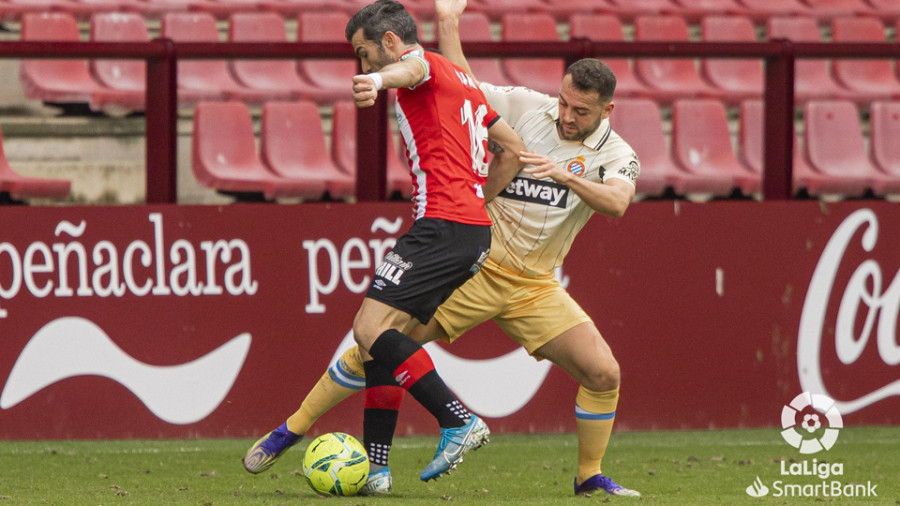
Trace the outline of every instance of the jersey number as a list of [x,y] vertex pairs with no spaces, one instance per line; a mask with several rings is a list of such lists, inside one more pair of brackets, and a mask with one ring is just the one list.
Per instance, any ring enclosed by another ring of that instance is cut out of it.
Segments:
[[488,135],[488,130],[484,125],[484,118],[488,112],[485,104],[480,104],[473,113],[471,100],[466,99],[460,109],[462,125],[468,126],[470,141],[471,158],[473,171],[480,176],[486,178],[488,174],[488,165],[485,161]]

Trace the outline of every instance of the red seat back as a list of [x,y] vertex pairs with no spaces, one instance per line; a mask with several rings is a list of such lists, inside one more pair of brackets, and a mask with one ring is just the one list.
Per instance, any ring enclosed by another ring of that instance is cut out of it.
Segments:
[[875,170],[869,161],[857,108],[852,102],[835,100],[831,101],[817,100],[806,103],[804,113],[804,135],[807,158],[814,169],[824,174],[836,176],[844,175],[865,177],[871,175]]
[[[357,73],[358,63],[354,61],[345,59],[340,60],[312,59],[310,60],[298,60],[297,65],[298,70],[307,80],[320,87],[345,89],[349,99],[352,81],[352,77]],[[337,11],[329,12],[305,12],[298,17],[297,28],[297,42],[346,42],[344,31],[350,16],[345,13]]]
[[[764,80],[762,62],[756,59],[702,59],[701,66],[703,73],[712,84],[721,89],[739,94],[744,93],[757,95],[762,93]],[[749,18],[741,16],[707,16],[701,21],[702,31],[702,37],[704,41],[737,41],[756,42],[756,33],[752,22]]]
[[[464,42],[477,42],[492,41],[491,29],[489,19],[486,14],[475,12],[464,12],[460,18],[459,23],[460,40]],[[497,85],[509,84],[509,78],[503,73],[499,60],[495,58],[466,58],[476,79],[482,81]]]
[[[505,73],[514,83],[554,96],[558,93],[564,70],[564,65],[562,59],[523,59],[509,58],[503,61],[503,66]],[[501,25],[501,38],[505,41],[560,41],[555,20],[550,14],[536,13],[507,13],[502,16]]]
[[[114,13],[98,13],[91,16],[90,31],[90,37],[91,41],[114,42],[145,42],[150,40],[145,20],[141,15],[134,13]],[[93,73],[102,84],[111,88],[123,90],[144,91],[146,84],[146,63],[142,60],[117,60],[99,59],[91,61],[91,69]]]
[[900,176],[900,126],[900,102],[894,102],[876,101],[871,104],[870,113],[870,134],[872,157],[876,164],[882,171],[895,176]]

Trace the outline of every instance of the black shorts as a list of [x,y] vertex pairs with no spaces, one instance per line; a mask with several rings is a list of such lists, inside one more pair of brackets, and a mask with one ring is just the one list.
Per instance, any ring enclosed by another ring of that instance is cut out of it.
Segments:
[[432,218],[422,218],[415,221],[411,228],[398,239],[394,247],[376,269],[374,278],[366,296],[408,313],[424,324],[431,319],[438,306],[450,296],[453,291],[478,272],[488,256],[491,240],[490,227],[485,225],[472,225]]

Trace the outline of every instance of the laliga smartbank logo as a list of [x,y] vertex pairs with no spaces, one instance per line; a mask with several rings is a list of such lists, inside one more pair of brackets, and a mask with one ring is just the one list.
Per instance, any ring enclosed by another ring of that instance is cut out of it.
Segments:
[[[877,485],[868,481],[864,484],[857,482],[843,483],[844,467],[842,462],[831,462],[814,458],[810,460],[795,460],[791,457],[790,461],[780,460],[780,478],[771,482],[770,487],[758,476],[745,490],[749,496],[759,498],[770,495],[774,497],[823,497],[836,498],[877,497]],[[781,434],[785,441],[805,456],[830,450],[835,444],[843,426],[843,420],[834,400],[825,395],[804,392],[794,398],[790,404],[783,406],[781,417],[783,430]]]

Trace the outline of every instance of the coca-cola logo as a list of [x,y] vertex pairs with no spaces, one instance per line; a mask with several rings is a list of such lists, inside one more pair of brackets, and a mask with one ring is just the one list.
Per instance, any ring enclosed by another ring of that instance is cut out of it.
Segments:
[[[860,245],[865,252],[871,253],[878,242],[879,226],[875,213],[870,209],[860,209],[847,217],[835,231],[826,246],[814,271],[803,306],[799,329],[797,351],[799,380],[802,390],[835,398],[835,404],[842,414],[848,414],[900,393],[900,378],[854,399],[840,400],[830,393],[824,382],[822,369],[823,341],[827,310],[835,288],[835,281],[851,242],[861,228],[866,228],[861,235]],[[886,286],[881,266],[873,259],[866,259],[856,267],[842,294],[834,328],[835,352],[839,361],[846,365],[856,363],[874,335],[878,356],[887,366],[897,366],[900,362],[900,347],[897,340],[897,321],[900,310],[900,272]],[[863,323],[857,335],[857,322],[861,314]]]

